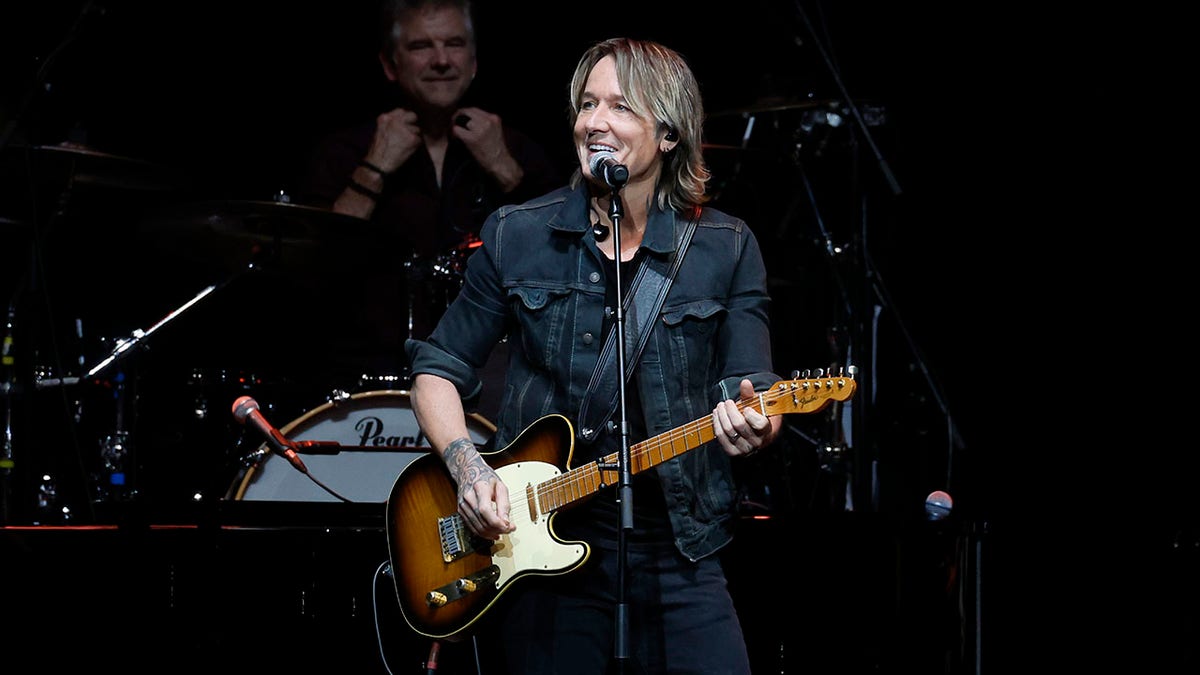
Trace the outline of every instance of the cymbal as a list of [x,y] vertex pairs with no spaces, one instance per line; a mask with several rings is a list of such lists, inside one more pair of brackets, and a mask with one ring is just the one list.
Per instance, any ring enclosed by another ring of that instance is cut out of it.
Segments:
[[160,252],[180,254],[191,259],[224,263],[239,267],[256,262],[271,267],[281,262],[288,264],[311,262],[328,246],[359,241],[370,232],[369,223],[365,220],[317,207],[277,201],[234,200],[230,201],[204,201],[161,209],[144,220],[141,230]]
[[211,200],[186,204],[161,211],[171,226],[204,231],[231,238],[294,243],[317,243],[327,234],[340,232],[355,233],[365,228],[367,223],[362,219],[338,213],[328,209],[282,201],[250,200]]
[[772,160],[781,154],[779,147],[751,147],[747,145],[704,143],[701,147],[707,161],[711,163],[718,163],[734,161],[739,163],[744,161],[757,162]]
[[825,100],[814,100],[790,101],[763,99],[746,107],[731,109],[710,113],[708,117],[718,117],[741,116],[755,114],[796,110],[836,109],[842,105],[841,101],[835,99]]
[[725,144],[703,143],[700,148],[705,151],[729,152],[748,153],[763,153],[768,151],[766,149],[747,147],[739,145]]
[[185,182],[181,173],[168,167],[144,160],[100,152],[80,145],[63,143],[56,145],[13,145],[5,153],[7,162],[21,162],[38,182],[71,183],[103,187],[142,190],[163,190],[181,188]]
[[27,221],[0,216],[0,231],[18,230],[23,231],[31,229],[29,224]]

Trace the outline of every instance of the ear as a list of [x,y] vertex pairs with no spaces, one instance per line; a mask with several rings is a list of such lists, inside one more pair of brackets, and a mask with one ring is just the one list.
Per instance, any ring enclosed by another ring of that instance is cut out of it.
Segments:
[[378,58],[383,69],[385,75],[389,81],[394,82],[397,80],[395,64],[390,55],[381,50],[378,54]]
[[671,152],[675,148],[678,137],[678,132],[674,129],[667,129],[666,133],[664,134],[663,141],[660,145],[660,151],[664,154]]

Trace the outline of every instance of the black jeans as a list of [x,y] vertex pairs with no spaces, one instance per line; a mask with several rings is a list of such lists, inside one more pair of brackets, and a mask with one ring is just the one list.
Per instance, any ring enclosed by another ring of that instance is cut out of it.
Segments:
[[615,650],[618,556],[615,546],[593,546],[587,565],[573,572],[553,577],[525,577],[516,583],[488,617],[487,637],[484,641],[484,672],[491,673],[503,662],[509,675],[599,675],[621,673],[632,675],[685,674],[750,674],[746,644],[718,556],[711,556],[695,563],[689,562],[671,545],[632,544],[628,547],[629,571],[626,580],[629,624],[627,658],[622,664],[614,658]]

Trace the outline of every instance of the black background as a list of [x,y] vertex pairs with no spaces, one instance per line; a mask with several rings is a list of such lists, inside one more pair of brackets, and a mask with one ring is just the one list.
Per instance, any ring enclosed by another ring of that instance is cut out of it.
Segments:
[[[969,61],[978,48],[970,34],[940,31],[945,15],[887,8],[752,2],[698,12],[690,4],[608,2],[602,10],[562,7],[526,11],[497,3],[479,3],[480,70],[470,97],[545,143],[567,173],[573,166],[564,94],[578,55],[594,40],[620,34],[657,39],[683,52],[699,77],[709,117],[705,131],[708,144],[740,145],[748,111],[756,118],[746,152],[715,148],[709,154],[717,205],[746,219],[764,244],[773,286],[777,370],[782,373],[829,366],[828,335],[840,330],[833,358],[842,366],[851,341],[862,364],[873,342],[879,364],[861,403],[873,436],[895,425],[921,437],[895,439],[896,449],[872,449],[896,483],[896,504],[872,507],[919,512],[930,490],[954,488],[964,505],[984,509],[986,485],[965,485],[986,452],[969,441],[978,436],[979,358],[994,349],[983,317],[996,310],[987,273],[1006,249],[987,205],[973,196],[986,189],[985,157],[994,136],[984,133],[972,94],[984,64]],[[18,122],[15,139],[43,146],[71,139],[102,153],[150,164],[147,174],[182,176],[182,192],[89,190],[75,185],[70,206],[80,229],[42,263],[60,316],[84,315],[86,328],[112,338],[148,326],[222,276],[207,267],[197,274],[148,241],[169,239],[175,221],[155,221],[163,205],[264,200],[296,191],[298,170],[321,135],[384,109],[389,90],[377,63],[372,3],[209,3],[189,8],[133,1],[97,4],[17,5],[5,23],[10,117]],[[163,331],[158,351],[187,350],[177,361],[197,365],[202,350],[222,353],[211,366],[268,371],[299,369],[278,357],[277,335],[319,332],[321,309],[307,302],[311,271],[288,272],[305,280],[263,290],[255,308],[277,307],[275,315],[233,314],[204,319],[205,342],[175,348],[176,335],[193,331],[189,316]],[[864,135],[843,103],[841,125],[802,130],[805,114],[846,98],[856,100],[870,136]],[[875,303],[882,308],[876,334],[861,334],[843,309],[866,317]],[[11,219],[38,221],[17,196]],[[57,175],[50,172],[33,179],[52,192]],[[961,441],[949,443],[948,417],[957,425]],[[352,262],[340,261],[342,276],[358,274]],[[825,235],[842,253],[826,254]],[[106,352],[88,346],[91,363]]]
[[[1092,23],[1051,25],[1040,11],[994,6],[937,7],[889,3],[747,1],[736,3],[639,2],[563,3],[537,8],[511,3],[479,2],[479,70],[471,99],[544,142],[569,171],[574,160],[566,124],[566,87],[577,58],[593,41],[621,34],[660,40],[687,56],[703,87],[709,144],[737,145],[748,111],[756,115],[751,151],[711,150],[718,206],[745,218],[763,243],[772,280],[777,372],[825,366],[828,334],[846,327],[839,307],[849,298],[856,316],[882,301],[878,333],[853,335],[860,363],[875,361],[856,413],[863,416],[849,466],[822,468],[809,440],[829,441],[825,418],[788,421],[793,433],[773,456],[748,466],[750,483],[775,515],[805,523],[791,538],[836,552],[798,566],[806,580],[828,581],[803,620],[815,647],[808,666],[856,664],[869,671],[882,658],[853,651],[891,627],[873,614],[905,603],[904,593],[879,580],[911,563],[926,577],[942,568],[921,563],[936,546],[902,554],[878,522],[920,522],[925,494],[949,488],[971,542],[986,531],[989,660],[1020,663],[1031,641],[1050,646],[1042,664],[1112,660],[1066,640],[1067,633],[1117,634],[1121,655],[1169,667],[1193,660],[1195,587],[1182,573],[1194,559],[1197,530],[1189,460],[1163,462],[1176,448],[1153,448],[1155,463],[1132,464],[1156,474],[1155,517],[1134,532],[1115,527],[1123,496],[1149,484],[1144,476],[1109,483],[1095,467],[1131,452],[1135,439],[1109,429],[1107,389],[1082,386],[1100,337],[1064,330],[1107,296],[1092,284],[1108,270],[1056,287],[1072,260],[1095,258],[1096,240],[1076,233],[1103,221],[1116,190],[1082,199],[1065,186],[1080,176],[1056,164],[1074,123],[1094,110],[1059,97],[1092,84],[1088,50],[1064,47],[1058,37],[1089,31]],[[324,133],[382,110],[389,90],[375,58],[373,2],[173,2],[116,1],[9,3],[0,12],[0,115],[15,144],[51,145],[70,138],[113,157],[100,171],[185,177],[181,191],[76,186],[56,245],[45,249],[43,286],[58,318],[35,330],[45,299],[30,293],[28,244],[49,219],[44,205],[34,212],[22,185],[54,198],[63,188],[59,171],[31,172],[12,148],[1,148],[5,180],[0,223],[5,239],[0,291],[37,308],[24,313],[22,355],[70,370],[75,353],[103,356],[94,335],[123,336],[147,327],[222,275],[186,267],[137,233],[164,234],[158,208],[201,202],[235,204],[292,191],[307,151]],[[192,446],[159,436],[191,402],[190,368],[267,374],[259,400],[278,399],[277,424],[321,402],[328,383],[295,388],[305,371],[292,351],[274,349],[273,336],[330,331],[309,299],[306,275],[290,269],[282,285],[254,289],[261,316],[212,303],[157,335],[141,369],[156,374],[142,417],[162,416],[151,439],[180,456]],[[202,488],[224,487],[233,475],[237,429],[198,429],[224,451],[199,462],[166,459],[167,449],[147,450],[143,489],[171,507],[199,479]],[[92,403],[81,450],[58,450],[52,433],[18,446],[20,462],[94,460],[94,437],[112,422],[106,403]],[[803,114],[847,95],[865,111],[883,110],[863,134],[853,121],[799,135]],[[1099,624],[1119,599],[1156,611],[1146,621]],[[867,525],[839,521],[842,480],[853,483],[855,509]],[[777,572],[781,552],[735,558],[751,580],[766,563]],[[223,382],[204,390],[221,415],[242,386]],[[1147,546],[1156,572],[1127,580],[1137,546]],[[82,316],[92,336],[74,347],[66,317]],[[1054,63],[1039,52],[1039,35],[1050,35],[1066,63]],[[830,266],[820,225],[848,251]],[[924,645],[912,647],[909,664],[927,665]],[[878,498],[864,478],[878,460]],[[46,392],[17,403],[49,407]],[[17,498],[29,502],[31,485],[20,483]],[[918,618],[939,614],[922,599]],[[87,396],[107,402],[111,392],[103,387]],[[1084,425],[1096,430],[1097,441],[1082,441]],[[355,277],[351,266],[325,271]]]

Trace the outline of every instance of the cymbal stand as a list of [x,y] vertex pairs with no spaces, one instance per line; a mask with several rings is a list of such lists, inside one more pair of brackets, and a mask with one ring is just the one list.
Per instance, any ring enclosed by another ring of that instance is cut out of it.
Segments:
[[16,108],[16,113],[0,127],[0,149],[6,147],[14,136],[24,116],[32,107],[35,97],[52,88],[48,78],[53,64],[69,45],[77,39],[92,18],[101,16],[107,11],[93,0],[89,0],[80,10],[67,33],[51,52],[42,59],[33,84],[26,92]]
[[[100,441],[100,455],[107,481],[97,484],[94,502],[125,501],[137,496],[136,486],[130,484],[126,470],[131,459],[135,454],[135,448],[129,437],[125,418],[127,383],[124,374],[119,372],[114,378],[114,394],[116,409],[114,430]],[[219,285],[209,285],[181,306],[173,310],[147,330],[135,329],[130,337],[117,340],[111,353],[87,371],[86,378],[90,379],[99,375],[130,354],[135,347],[141,345],[159,330],[218,289]]]
[[111,353],[88,371],[86,375],[89,378],[96,376],[118,360],[125,357],[132,348],[140,344],[154,333],[186,311],[211,293],[218,289],[218,285],[210,285],[180,307],[172,311],[159,321],[146,330],[135,329],[130,337],[117,340],[116,345]]
[[[734,184],[738,182],[743,171],[743,153],[738,153],[735,157],[735,161],[729,174],[729,178],[723,181],[717,188],[713,196],[713,200],[719,200],[727,186]],[[742,134],[741,142],[739,147],[743,150],[749,149],[749,144],[757,118],[752,113],[746,116],[746,124]]]
[[[937,382],[928,369],[925,358],[909,331],[883,281],[882,277],[869,252],[865,203],[860,193],[859,231],[857,246],[859,255],[853,262],[859,266],[859,275],[865,282],[851,305],[859,310],[856,316],[852,314],[854,330],[851,339],[867,357],[870,371],[864,379],[868,389],[859,398],[871,401],[875,398],[874,383],[877,376],[875,357],[879,350],[875,339],[882,310],[890,311],[946,423],[947,433],[946,486],[954,482],[955,450],[963,448],[964,444]],[[901,196],[902,189],[874,140],[867,121],[844,84],[840,72],[802,4],[797,0],[794,5],[854,121],[858,136],[865,142],[893,196]],[[879,509],[875,471],[872,466],[870,472],[861,476],[860,481],[868,486],[873,508]],[[863,407],[858,405],[855,423],[846,424],[848,430],[861,431],[863,436],[869,436],[866,430],[873,426],[865,420]],[[862,473],[868,467],[858,467]]]
[[[879,307],[869,308],[863,291],[847,292],[847,287],[835,270],[835,277],[841,291],[851,327],[845,349],[847,362],[861,359],[855,355],[861,353],[866,356],[867,372],[863,382],[868,386],[859,400],[874,401],[873,383],[877,375],[874,358],[878,348],[874,343]],[[840,72],[801,2],[794,2],[796,11],[851,114],[862,137],[872,151],[876,161],[893,194],[901,195],[901,188],[875,143],[866,122],[842,80]],[[874,413],[869,406],[853,404],[843,417],[842,429],[850,440],[850,446],[865,452],[875,444],[869,431],[872,426],[868,417]],[[875,458],[869,456],[870,462],[863,461],[851,468],[857,479],[856,483],[869,498],[871,510],[878,510],[878,487],[876,483]],[[860,217],[859,248],[866,249],[866,219]],[[827,232],[821,227],[827,256],[841,251],[834,248]],[[859,269],[862,274],[867,274],[866,269]],[[862,265],[864,261],[851,260]],[[853,488],[846,493],[853,494]]]

